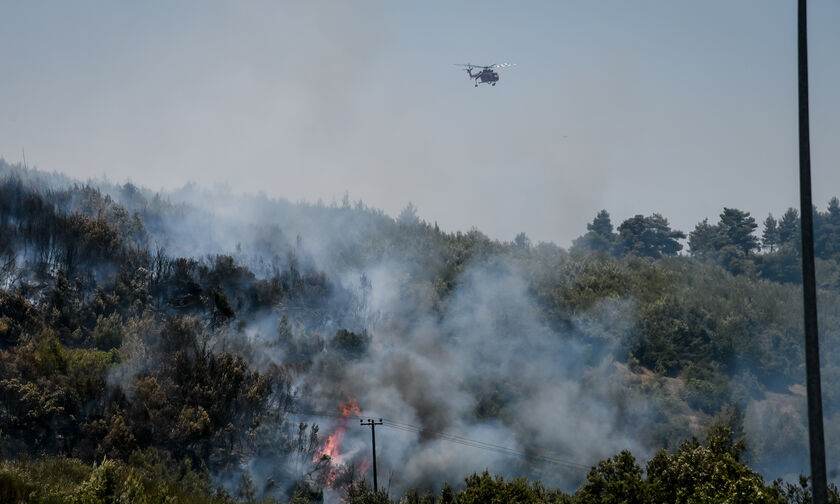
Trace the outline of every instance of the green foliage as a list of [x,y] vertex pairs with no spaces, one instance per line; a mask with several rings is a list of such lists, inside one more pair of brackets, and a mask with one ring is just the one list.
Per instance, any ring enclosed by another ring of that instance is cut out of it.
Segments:
[[574,241],[571,248],[572,252],[598,252],[613,253],[618,236],[613,230],[613,226],[610,219],[609,213],[605,210],[601,210],[596,216],[591,224],[587,224],[587,233]]
[[615,503],[640,504],[646,502],[646,490],[643,478],[643,471],[629,451],[622,451],[621,453],[609,459],[601,461],[589,471],[585,483],[575,496],[581,502],[611,504]]
[[747,212],[732,208],[725,208],[720,215],[720,221],[718,225],[718,239],[721,243],[715,248],[723,248],[723,244],[733,246],[745,255],[748,255],[759,247],[759,240],[752,234],[757,227],[753,217]]
[[800,223],[799,212],[793,208],[789,208],[778,222],[778,234],[777,241],[780,247],[785,246],[790,246],[798,251],[801,245],[800,241]]
[[622,297],[629,292],[630,287],[626,273],[616,263],[602,262],[585,262],[575,276],[575,282],[565,293],[565,303],[574,309],[586,309],[600,299],[607,297]]
[[391,504],[388,494],[383,490],[375,491],[367,486],[365,480],[360,480],[350,482],[345,489],[346,496],[345,501],[348,504]]
[[0,502],[40,503],[153,504],[165,502],[180,503],[220,504],[233,501],[210,484],[209,475],[197,473],[188,465],[173,466],[164,462],[152,450],[142,454],[138,452],[129,464],[107,458],[90,466],[76,459],[53,457],[35,463],[22,461],[0,465]]
[[116,467],[114,461],[106,460],[94,468],[88,479],[78,486],[68,500],[68,504],[104,504],[114,502],[117,494],[117,482]]
[[762,247],[770,252],[774,252],[778,242],[778,231],[776,219],[770,213],[765,220],[762,236]]
[[76,392],[81,400],[87,401],[99,397],[104,393],[106,385],[106,374],[109,368],[119,363],[118,353],[113,350],[108,352],[92,349],[74,349],[67,352],[67,368],[66,373],[69,380],[69,384]]
[[459,504],[495,504],[566,503],[571,501],[567,495],[555,490],[550,490],[536,481],[532,482],[525,478],[515,478],[507,482],[499,476],[492,477],[487,470],[480,475],[474,474],[465,479],[466,488],[457,493],[456,499]]
[[359,358],[365,353],[369,338],[367,333],[359,334],[343,329],[339,329],[331,342],[331,346],[348,357],[353,358]]
[[35,486],[27,483],[21,477],[16,474],[0,470],[0,501],[9,504],[14,504],[23,503],[29,501],[31,496],[36,490]]
[[837,260],[840,256],[840,201],[834,196],[829,202],[826,213],[815,212],[814,218],[815,236],[815,254],[821,258]]
[[729,502],[738,503],[783,503],[777,491],[765,485],[761,476],[748,468],[740,459],[744,446],[742,442],[733,442],[731,430],[727,427],[715,426],[709,431],[706,445],[701,444],[697,440],[685,441],[675,453],[671,454],[661,451],[648,462],[646,470],[648,498],[650,502],[691,503]]
[[[388,329],[410,325],[417,312],[446,316],[470,267],[520,272],[536,308],[535,318],[556,338],[573,338],[587,348],[593,366],[605,355],[619,359],[615,367],[627,370],[617,403],[623,421],[626,403],[638,400],[650,405],[651,414],[635,431],[646,447],[665,447],[643,474],[627,452],[598,463],[576,498],[581,502],[631,501],[640,495],[649,502],[692,502],[690,497],[661,493],[685,486],[710,501],[752,502],[725,492],[768,492],[740,460],[739,434],[701,443],[680,441],[715,421],[737,428],[731,404],[737,400],[755,432],[750,439],[750,458],[759,469],[806,449],[804,420],[794,389],[802,382],[801,315],[796,284],[800,283],[798,211],[790,209],[778,220],[767,216],[759,250],[755,222],[748,212],[725,207],[716,225],[703,220],[688,237],[690,255],[678,255],[685,237],[658,214],[630,217],[614,231],[608,211],[600,211],[568,253],[552,243],[533,243],[522,233],[512,242],[494,241],[479,231],[445,233],[421,220],[410,204],[397,220],[361,205],[293,207],[308,220],[330,223],[331,248],[320,258],[332,273],[316,270],[306,239],[287,240],[278,224],[255,231],[262,257],[250,259],[240,251],[202,257],[179,257],[149,248],[150,235],[162,220],[188,211],[128,184],[110,191],[124,203],[84,184],[53,191],[10,177],[1,177],[0,188],[0,451],[6,457],[32,457],[37,463],[7,462],[0,471],[0,500],[104,502],[220,502],[232,498],[212,489],[209,476],[255,457],[297,457],[302,467],[311,461],[311,449],[295,449],[294,435],[281,428],[296,400],[290,384],[311,370],[328,373],[365,355],[371,342],[366,329],[380,316],[371,309],[371,283],[362,272],[373,264],[398,262],[405,267],[393,281],[398,304],[410,308],[389,316]],[[840,346],[840,201],[834,198],[825,212],[815,211],[826,414],[838,419],[838,366]],[[461,497],[478,502],[505,501],[565,502],[568,497],[526,480],[505,481],[487,474],[469,479]],[[497,380],[468,385],[477,418],[500,421],[524,391]],[[270,483],[255,480],[243,487],[242,499],[255,500]],[[388,497],[357,486],[354,498],[385,503]],[[774,490],[799,500],[805,490],[780,486]],[[295,500],[318,500],[318,494],[301,486]],[[418,491],[404,496],[406,502],[424,502],[431,497]],[[347,272],[361,276],[359,286],[345,287]],[[303,445],[310,445],[317,428],[303,429]],[[445,486],[440,501],[454,502],[454,490]],[[312,383],[293,388],[305,395]],[[829,422],[827,433],[840,432]]]
[[106,317],[100,315],[97,317],[96,326],[93,331],[91,336],[93,340],[93,345],[97,348],[103,350],[108,350],[119,347],[122,342],[122,335],[121,328],[123,321],[121,316],[116,312]]
[[439,502],[441,504],[455,504],[455,495],[452,489],[448,482],[444,482],[444,484],[441,492],[441,496]]
[[656,259],[666,256],[673,256],[683,248],[677,240],[687,237],[683,232],[671,229],[667,219],[659,214],[653,214],[647,217],[637,215],[624,221],[618,228],[618,246],[621,253],[632,254],[646,258]]
[[[784,502],[791,504],[810,504],[813,502],[812,495],[812,490],[810,487],[810,478],[800,475],[798,485],[780,480],[773,481],[773,488],[782,498]],[[829,483],[828,488],[828,504],[840,504],[840,490],[836,485]]]
[[48,376],[65,373],[67,368],[67,352],[59,341],[55,332],[50,329],[45,329],[34,337],[26,338],[26,337],[18,354],[17,367],[23,376],[32,379],[39,376]]
[[402,499],[400,499],[399,504],[435,504],[435,497],[429,493],[421,494],[419,490],[415,488],[410,490],[406,493]]
[[729,381],[716,366],[705,367],[690,363],[684,367],[681,376],[684,380],[684,387],[680,390],[682,398],[691,407],[712,414],[716,412],[729,395]]
[[801,260],[797,251],[791,244],[786,244],[781,246],[774,252],[763,255],[757,262],[757,266],[759,271],[763,277],[779,282],[798,284],[802,281],[801,264]]
[[690,253],[695,256],[700,257],[704,257],[712,255],[715,250],[717,235],[717,228],[708,223],[708,219],[705,219],[697,224],[694,230],[689,233],[688,240]]
[[107,420],[100,421],[104,435],[101,442],[99,451],[108,454],[122,458],[127,457],[137,446],[133,430],[127,421],[122,411],[118,410],[111,414]]
[[[747,212],[732,208],[724,208],[716,225],[710,225],[707,218],[699,223],[689,235],[689,245],[692,255],[701,258],[713,260],[734,274],[752,273],[754,266],[753,252],[760,248],[758,238],[753,234],[757,226],[753,217]],[[776,241],[775,235],[765,239],[765,245],[775,246]],[[770,216],[764,225],[771,225],[775,230],[775,222]]]

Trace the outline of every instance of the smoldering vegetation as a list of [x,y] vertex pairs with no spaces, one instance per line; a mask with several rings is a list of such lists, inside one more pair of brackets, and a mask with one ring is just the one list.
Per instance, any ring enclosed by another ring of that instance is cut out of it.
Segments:
[[[614,358],[613,342],[590,337],[572,323],[556,332],[542,322],[527,293],[527,286],[519,272],[510,270],[506,259],[495,257],[492,264],[468,266],[439,312],[420,303],[429,293],[405,293],[399,285],[378,294],[380,301],[370,307],[382,316],[366,333],[365,350],[338,365],[328,352],[316,358],[303,397],[314,397],[313,406],[323,411],[347,397],[355,397],[365,408],[364,412],[413,429],[381,430],[381,465],[390,469],[391,484],[399,491],[416,486],[428,487],[462,472],[464,467],[485,468],[506,476],[539,474],[542,481],[567,488],[579,484],[589,463],[627,447],[645,453],[648,449],[635,440],[650,416],[643,395],[627,395],[627,377]],[[469,447],[438,436],[449,433],[495,446],[507,447],[525,456],[518,456]],[[370,433],[357,427],[344,437],[355,445],[368,446]],[[553,465],[537,456],[557,456],[572,465]],[[393,267],[375,274],[400,277],[406,273]],[[399,314],[404,311],[412,311],[409,321]]]
[[[606,212],[599,214],[569,251],[548,243],[533,244],[523,233],[508,243],[490,239],[479,231],[447,233],[422,220],[411,204],[395,219],[360,202],[300,203],[189,186],[169,193],[103,182],[82,183],[0,162],[0,395],[0,452],[6,460],[59,454],[89,463],[107,458],[136,467],[177,467],[205,489],[217,485],[238,498],[322,498],[344,490],[355,477],[370,480],[370,429],[359,426],[358,418],[383,418],[377,437],[379,479],[398,495],[415,488],[437,492],[445,480],[454,485],[483,470],[508,478],[526,476],[567,492],[586,486],[590,467],[626,449],[644,462],[720,424],[746,442],[745,459],[766,478],[794,478],[808,469],[801,339],[800,299],[790,215],[767,220],[760,240],[750,213],[725,208],[717,225],[704,220],[689,235],[671,229],[663,216],[633,216],[614,229]],[[840,444],[838,316],[840,216],[835,199],[818,217],[820,299],[827,445]],[[840,459],[829,449],[830,478],[837,479]]]

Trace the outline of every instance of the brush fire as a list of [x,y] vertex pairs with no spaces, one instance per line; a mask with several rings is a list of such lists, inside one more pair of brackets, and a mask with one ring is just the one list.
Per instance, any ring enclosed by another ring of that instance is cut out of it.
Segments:
[[363,478],[369,470],[371,465],[367,457],[358,454],[358,450],[342,451],[342,443],[351,420],[359,419],[361,411],[355,398],[350,398],[347,402],[338,406],[339,415],[330,423],[330,433],[322,444],[316,451],[313,457],[314,464],[323,466],[324,470],[323,482],[326,488],[333,490],[339,490],[354,479]]

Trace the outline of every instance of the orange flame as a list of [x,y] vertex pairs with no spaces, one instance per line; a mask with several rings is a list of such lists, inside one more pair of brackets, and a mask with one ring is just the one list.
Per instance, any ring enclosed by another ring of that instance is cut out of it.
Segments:
[[340,426],[332,433],[328,437],[321,448],[316,453],[312,461],[316,463],[324,457],[328,457],[332,460],[335,460],[339,454],[339,449],[343,439],[347,426]]
[[332,430],[322,445],[315,453],[313,459],[313,463],[318,463],[324,459],[328,460],[325,477],[326,484],[330,488],[334,488],[338,476],[343,468],[341,458],[341,445],[351,417],[357,416],[362,412],[355,398],[350,398],[347,403],[337,406],[341,416],[334,421],[331,426]]
[[339,405],[338,409],[342,414],[343,416],[347,416],[351,414],[360,414],[361,411],[355,398],[350,398],[346,404]]
[[361,457],[358,468],[359,475],[363,477],[366,476],[372,465],[370,460],[366,457]]

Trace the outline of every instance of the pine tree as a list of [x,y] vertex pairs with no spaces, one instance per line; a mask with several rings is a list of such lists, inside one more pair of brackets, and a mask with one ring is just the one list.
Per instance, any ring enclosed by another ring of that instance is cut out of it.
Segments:
[[720,249],[728,245],[733,246],[747,255],[752,251],[759,248],[759,241],[752,233],[757,227],[755,220],[749,213],[733,208],[725,208],[720,215],[720,221],[718,225],[718,239],[722,241],[716,248]]
[[802,245],[799,244],[800,238],[800,225],[799,214],[797,210],[791,207],[787,210],[778,223],[778,246],[781,247],[789,244],[797,249]]
[[591,223],[587,225],[587,233],[575,240],[572,246],[572,251],[600,251],[611,252],[615,247],[617,236],[613,229],[609,213],[604,209],[599,212]]
[[778,240],[778,228],[776,219],[772,216],[772,212],[764,221],[764,227],[762,237],[762,246],[767,250],[774,253]]
[[587,225],[588,230],[601,236],[608,239],[616,237],[615,236],[609,213],[603,208],[596,216],[592,223]]
[[683,232],[671,229],[666,218],[659,214],[652,214],[651,216],[645,217],[638,215],[624,221],[619,227],[618,243],[622,252],[655,259],[665,256],[674,255],[682,249],[682,245],[677,240],[687,237]]
[[689,234],[688,242],[690,253],[695,256],[706,256],[715,250],[715,241],[717,234],[717,227],[710,225],[707,218],[696,225],[695,229]]

